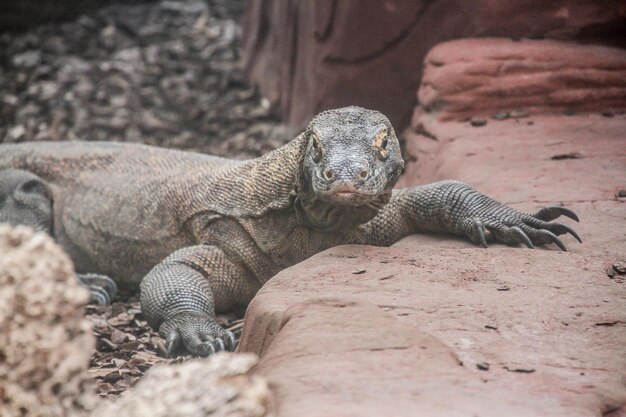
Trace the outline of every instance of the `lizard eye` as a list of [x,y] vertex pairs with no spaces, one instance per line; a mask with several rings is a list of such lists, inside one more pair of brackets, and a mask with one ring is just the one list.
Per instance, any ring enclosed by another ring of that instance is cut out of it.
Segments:
[[21,191],[25,193],[30,193],[35,191],[39,191],[41,188],[41,184],[39,181],[35,180],[29,180],[20,186]]
[[316,163],[320,161],[323,153],[323,150],[320,138],[319,137],[315,132],[311,132],[310,137],[311,142],[312,146],[312,157],[314,161]]
[[373,142],[372,147],[375,151],[379,159],[383,161],[386,160],[389,155],[389,151],[387,150],[388,142],[388,129],[382,129],[375,137]]

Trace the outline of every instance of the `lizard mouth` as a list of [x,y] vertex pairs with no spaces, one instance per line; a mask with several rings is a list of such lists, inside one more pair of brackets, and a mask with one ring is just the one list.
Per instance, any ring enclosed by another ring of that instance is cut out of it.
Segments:
[[350,184],[341,184],[321,193],[322,200],[341,205],[358,206],[366,204],[371,200],[372,196],[358,189]]
[[356,196],[360,195],[360,193],[351,191],[337,191],[339,192],[331,193],[331,195],[333,195],[339,198],[353,198]]

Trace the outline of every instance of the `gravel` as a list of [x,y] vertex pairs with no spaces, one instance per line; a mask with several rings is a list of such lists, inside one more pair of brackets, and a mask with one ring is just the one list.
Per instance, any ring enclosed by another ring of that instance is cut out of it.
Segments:
[[50,23],[34,27],[25,32],[0,33],[0,141],[6,143],[38,140],[106,140],[144,143],[240,158],[254,157],[280,146],[295,136],[296,131],[280,123],[273,110],[246,81],[239,65],[241,42],[240,20],[244,5],[244,0],[169,0],[143,4],[113,5],[87,14],[67,23]]

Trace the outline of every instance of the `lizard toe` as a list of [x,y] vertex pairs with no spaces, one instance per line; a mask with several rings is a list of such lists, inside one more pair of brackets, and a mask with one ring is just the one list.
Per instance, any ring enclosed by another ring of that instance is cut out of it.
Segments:
[[230,331],[226,331],[226,336],[227,348],[231,351],[235,351],[236,348],[238,343],[238,338],[234,332]]
[[173,358],[177,356],[177,352],[180,350],[181,342],[180,333],[176,330],[170,333],[166,338],[166,358]]
[[532,216],[538,219],[546,221],[550,221],[554,220],[562,215],[574,220],[574,221],[579,222],[579,218],[576,213],[571,210],[561,206],[551,206],[543,208],[534,214]]
[[534,249],[535,247],[532,241],[527,234],[520,227],[516,226],[508,226],[498,223],[496,223],[489,226],[497,241],[505,244],[514,246],[519,244],[523,244],[530,249]]
[[94,285],[89,285],[88,289],[90,293],[90,298],[89,303],[99,305],[111,305],[111,298],[109,294],[102,288]]
[[488,248],[488,240],[491,236],[490,232],[485,226],[484,222],[479,218],[469,219],[466,227],[469,231],[468,236],[471,241],[479,245],[484,248]]
[[77,274],[77,277],[81,283],[89,289],[91,295],[90,302],[101,305],[110,305],[117,294],[118,289],[116,283],[109,277],[104,275],[89,273],[85,274]]
[[220,336],[214,337],[206,335],[210,338],[206,341],[212,343],[213,348],[215,352],[227,351],[231,352],[235,350],[237,345],[237,339],[234,333],[230,331],[223,330]]

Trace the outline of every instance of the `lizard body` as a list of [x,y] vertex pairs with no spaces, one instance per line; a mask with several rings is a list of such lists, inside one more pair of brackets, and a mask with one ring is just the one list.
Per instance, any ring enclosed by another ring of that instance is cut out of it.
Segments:
[[[563,207],[549,207],[533,215],[518,212],[483,195],[462,182],[448,181],[400,190],[392,190],[403,168],[398,140],[387,118],[379,112],[353,107],[326,111],[315,117],[304,132],[288,144],[257,159],[241,161],[138,145],[88,142],[0,144],[0,169],[6,168],[4,176],[23,172],[25,184],[32,181],[31,174],[42,183],[38,194],[50,200],[51,213],[40,214],[42,224],[70,254],[78,271],[93,271],[113,277],[122,286],[141,287],[141,304],[145,317],[167,340],[168,354],[184,351],[200,355],[234,347],[234,339],[217,325],[214,313],[248,303],[261,286],[277,272],[330,247],[346,243],[387,245],[418,231],[447,232],[464,235],[485,247],[487,239],[530,246],[552,242],[565,249],[556,235],[568,233],[579,239],[575,232],[564,224],[549,222],[562,214],[577,220],[576,215]],[[20,206],[0,206],[0,221],[32,223],[33,213],[28,203]]]

